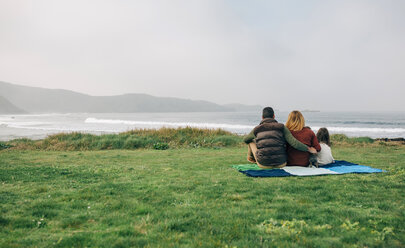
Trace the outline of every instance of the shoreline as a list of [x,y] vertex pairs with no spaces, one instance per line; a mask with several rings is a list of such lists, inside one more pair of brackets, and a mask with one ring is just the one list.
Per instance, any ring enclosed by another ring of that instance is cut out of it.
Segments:
[[[260,115],[255,112],[207,113],[201,112],[194,113],[112,113],[84,113],[56,114],[0,116],[0,141],[9,141],[18,138],[25,138],[39,140],[54,134],[78,132],[100,135],[105,134],[116,134],[136,129],[182,128],[189,127],[204,129],[215,129],[220,128],[238,135],[246,135],[260,122]],[[307,125],[315,132],[321,127],[327,127],[330,134],[343,134],[350,138],[367,137],[374,139],[390,139],[405,138],[405,115],[392,114],[340,113],[323,112],[317,113],[307,112],[305,116]],[[281,123],[285,123],[289,113],[280,111],[275,119]]]

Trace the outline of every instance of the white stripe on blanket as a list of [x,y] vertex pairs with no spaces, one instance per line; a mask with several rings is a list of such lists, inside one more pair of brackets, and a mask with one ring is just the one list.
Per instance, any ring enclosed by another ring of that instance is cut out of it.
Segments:
[[341,174],[327,169],[321,168],[313,168],[297,166],[288,166],[281,168],[292,175],[301,176],[310,176],[317,175],[336,174]]

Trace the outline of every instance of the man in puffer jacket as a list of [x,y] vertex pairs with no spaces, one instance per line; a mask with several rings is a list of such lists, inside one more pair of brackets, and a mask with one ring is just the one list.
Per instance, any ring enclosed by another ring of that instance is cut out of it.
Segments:
[[254,128],[244,139],[244,141],[248,146],[248,160],[251,162],[256,162],[260,168],[281,168],[285,166],[287,161],[286,143],[290,144],[294,148],[301,151],[307,151],[311,153],[316,153],[316,149],[308,146],[295,139],[289,130],[283,124],[279,123],[275,120],[274,110],[270,107],[263,108],[262,120],[259,125]]

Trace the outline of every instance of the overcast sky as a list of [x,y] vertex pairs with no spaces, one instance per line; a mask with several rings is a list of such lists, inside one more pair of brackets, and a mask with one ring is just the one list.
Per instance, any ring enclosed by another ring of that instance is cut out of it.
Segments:
[[114,95],[128,93],[143,93],[159,96],[168,96],[212,101],[218,103],[236,103],[269,105],[281,110],[302,109],[336,110],[405,111],[405,0],[341,0],[331,1],[317,0],[276,1],[260,0],[230,1],[212,0],[107,0],[0,0],[0,81],[39,87],[68,89],[92,95]]

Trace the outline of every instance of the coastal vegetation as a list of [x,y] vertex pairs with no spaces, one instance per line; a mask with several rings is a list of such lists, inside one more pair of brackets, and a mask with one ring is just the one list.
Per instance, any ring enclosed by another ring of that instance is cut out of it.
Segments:
[[41,140],[19,139],[0,143],[4,146],[10,147],[14,149],[45,150],[70,151],[77,150],[97,150],[120,149],[129,149],[150,148],[160,150],[171,148],[185,148],[216,147],[239,146],[242,144],[242,137],[238,135],[219,129],[213,130],[209,129],[187,128],[162,128],[160,129],[139,129],[117,134],[111,134],[97,135],[82,133],[62,133],[49,136]]
[[[393,142],[381,142],[366,138],[351,138],[341,135],[332,136],[334,158],[384,169],[386,173],[333,175],[312,177],[250,178],[232,169],[230,165],[246,163],[246,149],[239,136],[220,130],[186,129],[136,130],[120,134],[99,136],[75,133],[54,135],[42,140],[17,140],[1,143],[0,160],[0,247],[346,247],[403,247],[405,243],[405,199],[403,195],[405,188],[405,145]],[[142,145],[124,148],[125,142],[142,136]],[[99,145],[113,140],[117,141],[104,146]]]
[[[0,142],[0,149],[37,150],[72,151],[97,150],[126,149],[132,150],[135,149],[155,149],[159,150],[185,148],[209,148],[232,147],[240,147],[244,145],[242,136],[226,131],[219,129],[201,129],[188,127],[186,128],[175,128],[147,129],[139,129],[117,134],[112,134],[96,135],[92,134],[75,132],[71,133],[62,133],[48,136],[47,138],[41,140],[21,139],[17,139],[5,142]],[[332,145],[339,145],[354,144],[358,145],[383,144],[400,144],[400,142],[388,142],[376,141],[368,137],[358,137],[350,138],[345,135],[340,134],[336,134],[331,136]]]

